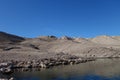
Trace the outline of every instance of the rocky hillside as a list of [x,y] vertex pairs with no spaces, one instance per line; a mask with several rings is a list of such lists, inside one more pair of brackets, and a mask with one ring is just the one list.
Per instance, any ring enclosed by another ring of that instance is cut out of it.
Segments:
[[[2,32],[0,32],[0,59],[5,60],[10,60],[14,59],[19,60],[38,59],[42,58],[53,57],[53,58],[59,55],[64,53],[64,55],[71,55],[81,57],[94,57],[98,58],[111,57],[120,57],[120,37],[118,36],[109,36],[103,35],[105,36],[100,36],[93,38],[85,39],[87,38],[73,38],[65,36],[58,38],[54,36],[42,36],[35,38],[24,39],[24,38],[17,36]],[[13,44],[14,43],[16,44]]]
[[24,40],[24,38],[14,35],[3,32],[0,32],[0,43],[15,43],[20,42]]

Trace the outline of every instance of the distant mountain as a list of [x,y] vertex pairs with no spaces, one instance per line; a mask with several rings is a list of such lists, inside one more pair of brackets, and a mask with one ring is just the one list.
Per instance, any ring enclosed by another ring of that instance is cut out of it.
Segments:
[[26,39],[22,38],[24,37],[20,37],[12,34],[5,33],[7,32],[1,32],[0,30],[0,43],[13,43],[20,42]]
[[[102,36],[98,36],[94,38],[73,38],[66,36],[64,36],[60,38],[58,38],[54,36],[42,36],[34,38],[28,38],[28,39],[14,35],[3,32],[0,32],[0,59],[5,60],[17,59],[18,60],[36,59],[50,57],[48,58],[57,56],[58,53],[63,53],[71,55],[74,55],[80,57],[92,57],[101,58],[110,57],[108,58],[115,57],[120,57],[120,36],[108,36],[104,35]],[[18,44],[7,44],[9,43],[20,43]]]
[[98,43],[96,44],[101,44],[114,45],[120,45],[120,37],[116,36],[112,36],[102,35],[103,36],[98,36],[90,40],[93,42]]

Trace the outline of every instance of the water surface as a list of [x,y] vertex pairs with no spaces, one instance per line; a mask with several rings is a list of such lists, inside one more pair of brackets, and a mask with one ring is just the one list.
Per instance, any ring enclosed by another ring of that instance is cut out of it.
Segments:
[[33,71],[23,72],[15,72],[14,74],[10,75],[0,75],[2,77],[13,77],[17,80],[120,80],[120,59],[98,59],[100,60],[85,63],[77,64],[79,65],[74,65],[60,66],[48,69],[43,69],[39,71],[31,70]]

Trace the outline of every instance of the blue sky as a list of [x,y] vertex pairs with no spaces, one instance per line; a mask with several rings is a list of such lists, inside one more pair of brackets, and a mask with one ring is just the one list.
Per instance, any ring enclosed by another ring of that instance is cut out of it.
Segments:
[[120,0],[0,0],[0,31],[4,31],[10,33],[26,37],[35,37],[41,35],[54,35],[59,37],[65,35],[73,37],[94,37],[98,35],[120,35]]

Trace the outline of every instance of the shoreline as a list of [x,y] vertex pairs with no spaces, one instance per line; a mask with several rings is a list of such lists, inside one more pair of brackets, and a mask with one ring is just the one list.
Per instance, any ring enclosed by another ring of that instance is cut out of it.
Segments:
[[[99,59],[95,58],[84,58],[70,59],[63,59],[65,60],[61,59],[57,59],[57,60],[51,58],[47,59],[41,59],[40,61],[42,65],[43,63],[47,66],[45,67],[41,67],[40,65],[38,66],[33,65],[35,62],[37,65],[38,61],[33,60],[31,61],[25,62],[27,61],[14,61],[13,63],[13,60],[5,63],[6,62],[4,62],[4,67],[1,67],[1,64],[3,64],[3,63],[1,63],[0,64],[0,71],[1,69],[2,68],[4,68],[5,69],[6,67],[6,72],[8,69],[8,72],[6,73],[0,73],[2,75],[7,75],[5,76],[10,75],[15,73],[13,72],[25,72],[29,71],[27,72],[32,71],[39,71],[49,69],[51,69],[58,66],[70,65],[74,65],[88,62],[93,61],[95,61],[101,59],[120,59],[120,58],[116,57],[118,58],[114,57],[109,58],[105,57],[107,58],[97,58]],[[0,80],[15,80],[13,77],[5,78],[0,77]],[[53,65],[50,63],[54,62],[54,64]],[[62,62],[65,63],[66,61],[66,64],[62,64]],[[10,64],[6,66],[5,65],[5,64]],[[57,66],[56,63],[59,63]],[[20,63],[21,64],[23,65],[21,65],[20,67]],[[19,65],[17,65],[18,63]],[[23,64],[22,63],[25,63]]]
[[28,70],[33,68],[40,69],[46,69],[51,68],[56,66],[67,65],[74,65],[76,64],[85,63],[90,61],[94,61],[100,59],[112,59],[116,58],[114,59],[118,58],[119,60],[119,57],[101,57],[97,58],[96,56],[96,58],[92,57],[87,58],[75,57],[61,58],[57,57],[59,58],[45,58],[37,60],[28,60],[24,61],[24,60],[19,61],[15,60],[11,60],[7,61],[9,60],[3,61],[1,59],[0,64],[0,73],[5,74],[9,74],[14,73],[14,70],[18,70],[19,69],[21,71],[28,71]]
[[71,65],[83,63],[90,61],[94,61],[96,59],[92,58],[85,58],[87,59],[83,58],[77,58],[79,57],[75,58],[68,58],[64,59],[63,57],[63,59],[57,58],[58,59],[51,58],[47,58],[39,60],[35,61],[37,60],[27,61],[16,61],[12,60],[7,62],[6,60],[4,63],[4,61],[0,63],[0,73],[5,74],[9,74],[14,73],[14,70],[17,69],[22,69],[22,71],[28,71],[30,69],[35,68],[40,69],[44,69],[51,68],[55,66],[66,65]]

